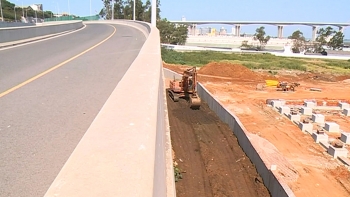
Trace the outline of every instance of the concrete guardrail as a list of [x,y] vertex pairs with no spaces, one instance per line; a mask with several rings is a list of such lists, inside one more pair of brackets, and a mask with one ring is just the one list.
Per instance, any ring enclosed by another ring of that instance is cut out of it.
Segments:
[[[217,100],[214,97],[202,84],[198,83],[197,88],[198,93],[202,100],[206,102],[210,108],[212,110],[216,113],[223,122],[227,123],[236,136],[240,145],[246,154],[256,167],[257,170],[263,180],[264,184],[268,189],[272,197],[296,197],[292,191],[287,184],[277,178],[275,171],[271,171],[267,164],[266,159],[259,155],[259,149],[264,148],[260,146],[258,142],[257,144],[255,139],[253,142],[252,138],[257,138],[250,133],[249,133],[240,121],[233,113],[228,110]],[[177,79],[181,79],[181,75],[170,70],[164,68],[164,77],[172,79],[175,77]]]
[[131,197],[135,196],[150,197],[176,197],[169,126],[160,49],[160,39],[158,29],[147,23],[128,21],[101,21],[100,23],[105,23],[127,25],[138,29],[144,33],[147,39],[137,57],[104,105],[50,187],[45,195],[46,197],[59,196],[123,196]]
[[0,20],[0,28],[13,27],[21,27],[30,26],[34,26],[37,24],[33,23],[29,23],[15,22],[1,22]]
[[83,25],[82,21],[66,21],[62,22],[58,22],[45,24],[38,26],[15,27],[5,28],[0,28],[0,43],[16,41],[26,39],[53,34],[59,33],[67,31],[79,29],[79,28],[83,27]]

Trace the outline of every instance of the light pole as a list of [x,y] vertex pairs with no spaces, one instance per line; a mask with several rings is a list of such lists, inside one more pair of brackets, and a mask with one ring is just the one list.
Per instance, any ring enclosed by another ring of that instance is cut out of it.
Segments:
[[114,20],[114,0],[112,0],[112,20]]
[[134,0],[133,5],[133,20],[136,20],[135,16],[136,4],[136,0]]
[[92,12],[91,11],[91,0],[90,1],[90,17]]
[[68,0],[68,14],[70,17],[70,1]]
[[24,9],[23,0],[22,2],[22,14],[24,18]]
[[157,7],[157,0],[152,0],[151,4],[152,8],[151,13],[151,22],[152,26],[154,26],[155,28],[156,24],[156,19],[157,13],[156,15]]
[[[16,4],[14,7],[15,20],[16,23],[17,21],[16,12],[15,7],[16,9]],[[0,0],[0,1],[1,1],[2,0]]]
[[0,1],[0,7],[1,15],[2,23],[4,21],[3,16],[3,12],[2,7],[1,0]]
[[37,24],[37,10],[35,8],[35,20]]

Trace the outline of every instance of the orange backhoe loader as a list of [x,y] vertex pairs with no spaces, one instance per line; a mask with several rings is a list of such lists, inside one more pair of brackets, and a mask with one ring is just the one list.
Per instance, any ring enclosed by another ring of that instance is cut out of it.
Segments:
[[196,67],[191,68],[184,71],[184,72],[181,80],[175,80],[170,81],[168,92],[168,94],[170,97],[174,102],[178,102],[180,98],[181,98],[185,99],[189,101],[190,108],[195,109],[199,109],[201,104],[201,100],[197,93],[196,87],[197,83],[197,74]]

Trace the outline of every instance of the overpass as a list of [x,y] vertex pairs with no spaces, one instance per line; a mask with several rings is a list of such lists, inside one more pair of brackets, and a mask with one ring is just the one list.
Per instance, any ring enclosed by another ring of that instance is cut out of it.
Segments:
[[190,25],[190,33],[193,35],[197,34],[196,33],[196,29],[197,25],[211,24],[215,24],[234,25],[235,27],[235,35],[238,36],[240,35],[240,30],[242,25],[270,25],[277,26],[278,32],[277,34],[279,39],[283,37],[283,30],[284,26],[296,25],[300,25],[311,26],[312,28],[312,38],[313,42],[316,39],[317,29],[320,26],[334,26],[339,28],[339,31],[343,32],[345,27],[346,27],[350,26],[350,23],[342,23],[320,22],[290,22],[268,21],[169,21],[176,24],[185,24]]

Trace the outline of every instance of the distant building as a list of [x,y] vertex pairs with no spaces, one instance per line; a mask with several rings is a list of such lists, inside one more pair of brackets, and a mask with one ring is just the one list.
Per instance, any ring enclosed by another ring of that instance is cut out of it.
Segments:
[[227,35],[227,31],[223,26],[221,29],[220,27],[219,35]]
[[181,21],[186,21],[186,19],[183,15]]
[[198,29],[200,30],[199,31],[198,34],[201,35],[208,35],[210,33],[211,29],[212,28],[206,27],[202,27]]
[[29,6],[32,10],[37,11],[43,11],[43,5],[41,4],[34,4]]

